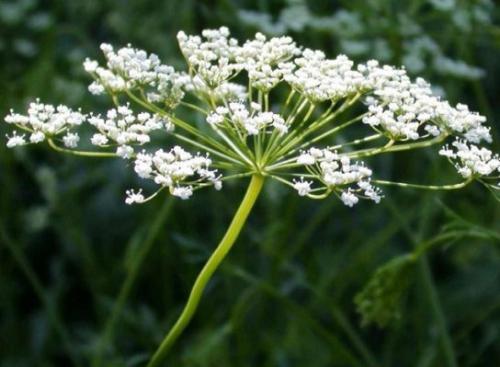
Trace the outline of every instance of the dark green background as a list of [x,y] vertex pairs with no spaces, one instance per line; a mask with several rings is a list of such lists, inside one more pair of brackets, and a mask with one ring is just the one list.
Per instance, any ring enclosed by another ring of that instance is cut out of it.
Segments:
[[[500,204],[482,187],[476,184],[458,192],[432,193],[387,188],[381,205],[365,202],[349,209],[333,198],[319,202],[309,201],[269,182],[235,248],[208,287],[197,316],[171,352],[167,366],[233,367],[256,366],[500,366]],[[145,205],[129,207],[124,204],[124,189],[141,184],[123,160],[98,161],[58,155],[43,145],[11,150],[0,144],[0,366],[91,366],[102,332],[125,280],[129,279],[123,297],[123,309],[116,314],[115,325],[103,349],[103,366],[142,366],[180,312],[197,272],[223,233],[244,192],[244,182],[227,186],[222,193],[203,190],[187,202],[163,197]],[[227,25],[241,41],[258,31],[287,32],[304,46],[323,49],[330,57],[344,51],[358,62],[380,55],[380,45],[385,46],[384,62],[401,65],[420,37],[429,37],[439,48],[422,56],[423,69],[417,73],[442,88],[451,102],[464,102],[488,117],[496,140],[492,149],[499,152],[500,86],[500,10],[492,1],[458,1],[449,9],[438,6],[446,0],[255,1],[53,0],[0,0],[0,115],[5,116],[11,106],[20,112],[35,96],[48,103],[61,103],[99,111],[107,107],[107,99],[91,97],[85,90],[89,81],[80,64],[85,57],[98,58],[101,41],[120,46],[129,43],[160,55],[165,63],[182,66],[175,38],[177,31],[198,32],[203,28]],[[353,300],[379,266],[412,251],[419,243],[453,231],[473,236],[453,236],[432,248],[420,261],[396,276],[396,288],[406,285],[397,317],[384,328],[362,325]],[[458,182],[452,167],[432,150],[386,156],[370,163],[379,177],[422,183]],[[484,69],[485,77],[474,80],[441,71],[433,60],[437,53]],[[8,131],[4,123],[0,125],[0,137]]]

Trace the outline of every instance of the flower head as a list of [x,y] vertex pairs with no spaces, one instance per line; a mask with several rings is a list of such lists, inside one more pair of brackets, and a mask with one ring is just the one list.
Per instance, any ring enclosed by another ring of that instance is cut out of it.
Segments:
[[[30,103],[26,115],[18,114],[11,110],[9,115],[5,116],[5,122],[19,129],[29,133],[29,143],[38,143],[42,142],[47,138],[55,138],[66,132],[65,139],[73,145],[77,143],[79,139],[78,134],[72,131],[86,121],[87,116],[79,111],[75,111],[63,105],[55,106],[41,103],[37,100],[34,102]],[[10,147],[27,144],[28,140],[23,142],[20,137],[25,135],[15,135],[10,140]]]
[[167,117],[162,117],[157,114],[151,114],[147,112],[142,112],[136,115],[132,110],[129,105],[123,105],[108,111],[105,116],[95,115],[89,117],[88,122],[95,127],[98,132],[93,135],[91,139],[92,144],[99,146],[105,146],[112,142],[117,145],[117,152],[120,156],[128,158],[134,153],[133,145],[142,145],[150,142],[151,138],[150,136],[153,131],[158,130],[173,131],[173,125]]
[[[83,67],[95,79],[88,89],[94,94],[109,94],[115,106],[103,114],[83,114],[63,106],[56,107],[35,102],[29,106],[27,116],[11,112],[4,120],[22,132],[8,136],[7,147],[47,141],[52,148],[68,153],[93,156],[116,156],[131,160],[138,177],[155,181],[159,189],[146,199],[141,191],[127,191],[127,203],[145,202],[164,190],[181,199],[190,198],[197,189],[208,186],[221,190],[223,181],[253,175],[267,177],[292,188],[301,196],[317,200],[336,195],[346,206],[352,206],[364,198],[378,203],[382,197],[379,185],[388,184],[406,187],[427,187],[376,179],[376,174],[359,158],[368,159],[378,155],[427,147],[454,137],[455,141],[441,150],[440,154],[451,161],[465,181],[455,185],[442,185],[442,189],[459,188],[475,179],[496,190],[495,184],[484,180],[497,180],[500,162],[497,154],[479,144],[492,141],[485,118],[461,103],[454,105],[434,94],[430,84],[422,78],[410,79],[405,69],[381,64],[374,59],[357,65],[344,54],[329,59],[323,51],[301,48],[288,36],[270,38],[258,32],[254,38],[241,43],[231,36],[227,27],[202,31],[201,35],[188,35],[181,31],[176,35],[187,66],[185,73],[163,63],[157,55],[129,46],[116,49],[108,44],[101,44],[105,64],[86,58]],[[89,142],[105,152],[75,151],[80,141],[76,128],[86,122],[96,129]],[[171,148],[154,146],[152,136],[156,132],[195,148],[199,153],[190,153],[175,142]],[[351,140],[345,137],[367,130],[371,132]],[[199,118],[184,119],[187,111],[198,114]],[[147,149],[137,153],[137,145]],[[347,128],[350,133],[340,137]],[[279,97],[282,90],[287,96]]]

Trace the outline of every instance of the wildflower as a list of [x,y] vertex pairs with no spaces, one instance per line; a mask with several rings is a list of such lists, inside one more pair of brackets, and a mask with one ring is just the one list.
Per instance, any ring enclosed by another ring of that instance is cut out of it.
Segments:
[[186,200],[189,199],[192,195],[192,187],[190,186],[186,186],[188,187],[175,187],[171,189],[171,191],[172,195],[181,198],[182,200]]
[[75,133],[69,133],[69,132],[62,138],[65,146],[69,148],[75,148],[77,145],[80,139],[79,135]]
[[254,40],[249,40],[236,50],[235,55],[236,62],[241,65],[248,73],[251,85],[258,90],[269,91],[274,87],[287,75],[296,67],[289,61],[295,56],[300,54],[300,50],[290,36],[278,37],[267,40],[266,36],[261,33],[257,33]]
[[109,141],[107,137],[104,135],[100,133],[95,133],[91,138],[91,143],[94,145],[99,146],[103,146],[107,144],[108,144]]
[[84,63],[84,69],[96,79],[89,87],[90,92],[97,95],[102,94],[106,91],[113,93],[120,93],[135,90],[140,87],[145,89],[145,93],[149,102],[160,102],[171,108],[175,107],[184,95],[182,88],[186,82],[186,78],[184,74],[176,72],[173,67],[161,64],[157,55],[153,54],[147,54],[145,51],[133,48],[130,45],[115,51],[111,45],[102,43],[101,48],[106,59],[106,66],[99,66],[97,61],[86,59]]
[[35,131],[37,132],[33,132],[30,136],[30,139],[29,139],[31,143],[39,143],[44,141],[45,139],[45,135],[44,133],[40,131]]
[[21,146],[26,144],[25,136],[23,135],[17,135],[17,133],[15,131],[11,137],[7,136],[8,140],[6,145],[7,145],[8,148],[12,148],[17,146]]
[[[86,121],[87,116],[78,111],[74,111],[67,107],[62,105],[56,107],[48,104],[43,104],[36,100],[36,102],[30,103],[28,108],[27,115],[18,114],[11,110],[9,115],[4,118],[7,123],[30,133],[29,143],[41,143],[47,138],[52,138],[60,135],[63,133],[71,134],[74,142],[76,132],[69,133]],[[15,142],[19,144],[22,141],[17,137],[11,144]]]
[[[155,183],[158,189],[147,197],[142,191],[126,190],[125,204],[144,203],[164,192],[184,200],[192,197],[194,191],[206,187],[222,190],[223,181],[251,176],[249,187],[223,241],[200,274],[187,306],[194,309],[206,283],[237,237],[266,180],[273,180],[294,189],[298,195],[312,199],[324,199],[333,195],[350,208],[363,198],[378,203],[383,197],[379,185],[436,190],[452,190],[461,188],[475,180],[496,192],[500,158],[490,150],[477,144],[492,141],[485,118],[462,104],[452,105],[434,93],[429,83],[421,78],[411,79],[405,70],[381,64],[373,59],[357,66],[345,54],[329,60],[322,51],[299,48],[290,37],[269,38],[259,33],[254,38],[240,45],[226,27],[203,31],[200,37],[178,32],[179,45],[187,63],[189,73],[178,71],[160,61],[159,57],[128,45],[117,50],[111,45],[101,44],[106,64],[87,59],[83,66],[95,80],[88,88],[92,94],[109,94],[115,106],[102,115],[71,110],[67,107],[42,104],[38,100],[29,106],[27,116],[11,112],[4,120],[15,129],[7,142],[8,147],[46,141],[51,148],[69,154],[96,157],[119,157],[129,160],[138,177]],[[453,143],[441,149],[440,154],[453,162],[463,181],[447,185],[420,185],[374,179],[375,173],[361,159],[441,144],[450,137],[456,138]],[[159,366],[166,351],[192,317],[183,313],[148,366]],[[354,124],[360,124],[373,133],[329,147],[324,140],[341,134]],[[80,138],[77,130],[82,124],[95,129],[90,141],[96,151],[75,150]],[[170,148],[151,148],[153,133],[163,138],[167,135],[177,142]],[[280,108],[277,100],[270,103],[271,92],[280,82],[288,94]],[[207,123],[201,124],[182,119],[186,111],[199,114]],[[180,146],[177,141],[195,148],[196,153]],[[356,115],[348,119],[345,112],[350,109]],[[17,134],[16,129],[26,132],[30,138]],[[126,97],[131,103],[120,103]],[[194,98],[183,100],[187,94]]]
[[[189,198],[192,194],[193,185],[197,186],[210,184],[219,189],[222,187],[219,176],[216,170],[211,170],[210,166],[212,162],[207,156],[193,155],[179,146],[175,146],[170,151],[165,151],[161,149],[156,151],[152,154],[144,152],[138,153],[134,162],[134,169],[138,176],[145,179],[151,179],[162,188],[169,188],[172,195],[185,199]],[[189,184],[185,183],[189,178]]]
[[[86,122],[96,129],[90,140],[93,145],[107,151],[90,155],[116,156],[134,160],[134,169],[140,177],[153,180],[162,188],[183,198],[189,198],[195,188],[209,186],[221,189],[223,177],[213,165],[242,172],[230,175],[228,179],[249,173],[269,177],[294,188],[300,195],[318,199],[335,194],[349,205],[354,203],[353,197],[379,202],[382,197],[380,190],[373,185],[384,181],[372,179],[373,172],[363,163],[353,159],[440,143],[452,135],[461,140],[452,144],[459,152],[444,147],[440,154],[453,161],[460,175],[466,179],[489,177],[496,168],[497,157],[474,144],[491,141],[491,135],[483,117],[462,104],[452,105],[434,94],[430,84],[422,78],[411,80],[406,71],[371,60],[358,65],[343,54],[329,60],[322,51],[301,48],[289,37],[267,37],[260,33],[242,44],[230,36],[229,28],[221,28],[202,31],[201,36],[178,32],[179,45],[191,72],[185,73],[161,62],[158,56],[128,45],[117,49],[107,43],[100,46],[106,63],[85,59],[83,67],[95,79],[88,89],[94,94],[110,93],[115,102],[120,93],[145,109],[136,113],[129,103],[119,104],[102,116],[98,114],[86,115],[63,106],[44,105],[37,100],[29,106],[27,116],[12,112],[5,118],[6,122],[29,133],[29,139],[15,133],[8,141],[8,147],[47,140],[53,148],[61,150],[57,143],[61,142],[69,150],[75,149],[80,139],[76,128]],[[374,130],[375,136],[387,139],[384,146],[369,147],[371,137],[361,138],[332,148],[317,146],[318,142],[359,122]],[[202,152],[191,154],[179,146],[166,150],[136,153],[136,147],[150,144],[154,132],[168,133]],[[210,131],[201,130],[172,112],[181,106],[203,113]],[[284,107],[277,111],[269,102],[269,92],[280,83],[287,84],[290,92]],[[356,104],[365,105],[365,112],[348,121],[337,121],[341,113]],[[182,102],[187,93],[206,102],[206,108]],[[250,88],[233,81],[234,76],[245,73]],[[345,146],[366,145],[362,150],[345,151]],[[288,180],[287,176],[308,177],[308,181]],[[322,102],[327,108],[321,112]]]
[[344,204],[349,207],[353,207],[354,205],[358,203],[359,200],[357,196],[353,194],[350,190],[346,191],[343,191],[341,194],[341,199]]
[[300,180],[295,180],[293,185],[294,187],[297,191],[300,196],[307,196],[311,191],[311,187],[312,181],[304,181],[304,179],[302,176]]
[[129,105],[123,105],[108,111],[105,117],[98,115],[91,116],[87,121],[96,128],[99,132],[94,134],[91,139],[92,144],[99,146],[107,145],[111,140],[118,145],[117,151],[119,155],[126,158],[131,157],[134,152],[132,145],[142,145],[150,142],[150,134],[156,130],[166,129],[168,131],[173,129],[171,122],[162,118],[156,114],[152,115],[147,112],[142,112],[135,116]]
[[498,154],[495,154],[489,149],[470,144],[462,140],[456,140],[452,143],[452,147],[446,146],[439,151],[439,154],[448,158],[453,162],[457,170],[464,178],[468,178],[472,176],[477,176],[481,177],[490,175],[496,171],[500,172],[500,158]]
[[233,62],[235,57],[235,52],[238,48],[238,44],[237,40],[233,38],[229,38],[230,34],[229,29],[225,27],[220,27],[219,29],[205,30],[202,33],[202,37],[196,36],[188,36],[182,31],[178,33],[177,38],[182,52],[189,66],[193,68],[207,86],[211,88],[215,88],[219,86],[240,70],[241,66]]
[[142,193],[142,190],[140,190],[137,192],[136,192],[133,190],[127,190],[126,193],[127,197],[125,201],[126,204],[130,205],[136,203],[142,203],[146,200],[145,199]]
[[116,151],[116,155],[119,157],[126,159],[132,158],[134,153],[134,151],[133,147],[126,145],[121,145],[117,147]]

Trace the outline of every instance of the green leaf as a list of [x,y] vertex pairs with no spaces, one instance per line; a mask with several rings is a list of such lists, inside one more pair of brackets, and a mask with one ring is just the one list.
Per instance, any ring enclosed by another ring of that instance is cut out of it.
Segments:
[[354,300],[358,311],[362,317],[362,325],[368,325],[374,323],[381,327],[384,327],[391,322],[400,318],[401,301],[411,281],[411,275],[416,259],[413,254],[406,254],[391,260],[376,270],[372,277],[363,289],[356,295]]

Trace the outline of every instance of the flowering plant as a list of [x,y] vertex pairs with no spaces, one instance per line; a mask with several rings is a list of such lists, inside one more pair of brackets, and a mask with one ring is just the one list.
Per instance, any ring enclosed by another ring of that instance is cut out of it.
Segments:
[[[177,37],[188,67],[186,72],[161,63],[157,56],[128,46],[117,50],[107,44],[100,45],[106,61],[104,66],[93,60],[85,59],[84,68],[94,79],[88,90],[94,95],[109,94],[114,105],[105,115],[89,114],[63,106],[54,107],[37,101],[30,104],[26,115],[11,112],[4,120],[16,130],[8,138],[7,147],[47,142],[51,148],[59,152],[88,157],[118,157],[131,162],[137,175],[156,184],[158,190],[147,195],[141,190],[127,189],[125,203],[143,203],[165,192],[182,199],[189,199],[196,190],[209,186],[221,191],[225,181],[251,176],[247,191],[225,235],[198,275],[184,310],[147,365],[158,366],[191,319],[198,305],[205,286],[236,240],[266,180],[274,180],[296,190],[298,195],[313,199],[325,199],[333,194],[350,208],[364,198],[378,203],[384,196],[379,186],[389,185],[432,190],[450,190],[462,188],[475,180],[496,194],[499,190],[500,157],[478,143],[492,141],[484,117],[459,104],[455,106],[433,94],[430,85],[423,79],[410,80],[404,69],[379,64],[375,59],[356,66],[344,54],[330,60],[320,51],[300,48],[290,37],[267,38],[261,33],[242,44],[230,36],[228,28],[203,31],[201,36],[192,36],[180,31]],[[439,185],[410,184],[372,178],[373,171],[359,159],[432,146],[445,143],[438,152],[455,166],[461,179],[458,183]],[[153,151],[145,149],[157,133],[166,134],[200,152],[192,153],[178,145]],[[367,133],[354,139],[343,138],[342,143],[335,145],[319,145],[327,139],[349,131],[358,123]],[[80,150],[79,127],[87,124],[96,130],[89,142],[96,150]],[[203,123],[193,123],[184,118],[187,110],[203,116]]]

